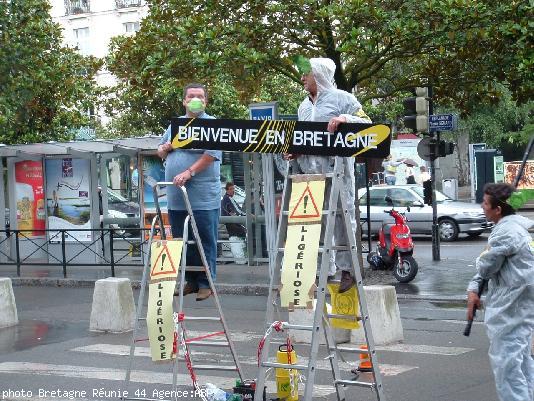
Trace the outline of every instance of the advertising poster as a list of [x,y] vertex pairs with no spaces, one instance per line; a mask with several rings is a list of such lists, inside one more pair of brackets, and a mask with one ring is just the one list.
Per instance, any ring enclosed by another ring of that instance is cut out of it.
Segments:
[[43,236],[46,225],[45,216],[44,194],[43,187],[44,183],[43,178],[43,170],[41,161],[26,160],[15,163],[15,191],[17,223],[17,229],[22,230],[31,230],[21,233],[25,236],[30,237]]
[[[416,168],[413,168],[414,175],[416,182],[419,182],[420,171],[419,166],[425,166],[426,164],[424,160],[418,155],[417,149],[420,139],[401,139],[397,140],[393,140],[391,144],[391,153],[393,160],[410,159],[416,163]],[[407,166],[403,163],[397,167],[395,175],[397,178],[396,185],[406,184],[406,170]]]
[[[161,159],[156,155],[143,155],[141,161],[142,170],[141,181],[141,192],[142,196],[141,203],[144,209],[144,216],[145,238],[148,239],[152,220],[155,215],[156,211],[153,193],[153,186],[158,182],[165,182],[165,168]],[[168,220],[167,207],[166,188],[163,187],[159,189],[161,195],[158,201],[162,212],[163,223],[165,227],[167,238],[171,238],[171,233],[170,224]],[[160,235],[156,235],[153,239],[159,239]]]
[[[143,156],[142,161],[142,188],[143,198],[142,200],[145,211],[155,211],[155,206],[153,194],[153,187],[156,183],[165,181],[165,169],[162,160],[156,155],[152,156]],[[166,194],[165,187],[160,190],[162,195],[159,199],[159,204],[161,208],[166,210],[167,202],[165,192]]]
[[[91,204],[89,195],[90,191],[90,161],[86,159],[78,159],[67,158],[63,159],[46,159],[46,196],[48,215],[48,228],[52,230],[59,229],[91,229],[90,217]],[[69,231],[65,241],[91,241],[91,231]],[[51,231],[49,235],[52,242],[60,241],[61,237],[57,232]]]

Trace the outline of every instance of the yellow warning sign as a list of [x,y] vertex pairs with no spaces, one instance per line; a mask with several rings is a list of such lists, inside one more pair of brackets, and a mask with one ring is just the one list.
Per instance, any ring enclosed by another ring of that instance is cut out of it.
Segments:
[[178,273],[181,257],[183,244],[183,240],[170,240],[168,241],[156,241],[151,244],[151,264],[150,279],[151,281],[158,280],[171,280],[175,281]]
[[289,206],[289,212],[288,223],[293,223],[304,222],[308,223],[321,221],[323,206],[325,187],[325,183],[324,179],[319,181],[292,182],[291,195]]
[[[339,289],[339,283],[334,283],[332,284],[327,284],[331,297],[332,314],[339,315],[345,315],[357,318],[359,310],[359,304],[355,286],[354,286],[344,293],[338,293]],[[344,329],[355,329],[360,327],[358,320],[351,320],[335,318],[331,318],[330,321],[333,327]]]
[[281,281],[282,285],[280,293],[282,307],[286,307],[292,310],[296,308],[313,308],[315,281],[321,224],[288,225],[284,260],[281,275]]
[[171,361],[174,357],[173,352],[174,332],[173,309],[173,297],[175,286],[175,281],[163,281],[149,284],[149,291],[147,313],[147,324],[151,355],[153,361]]

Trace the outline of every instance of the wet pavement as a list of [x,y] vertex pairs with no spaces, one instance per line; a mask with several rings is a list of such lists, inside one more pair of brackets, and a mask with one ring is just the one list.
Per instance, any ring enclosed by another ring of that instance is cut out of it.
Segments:
[[[389,284],[395,286],[399,297],[414,297],[426,299],[444,299],[451,298],[464,300],[467,283],[475,273],[474,261],[487,244],[487,233],[478,238],[460,237],[458,241],[450,243],[442,243],[440,249],[441,261],[432,261],[432,244],[430,236],[422,236],[414,238],[415,246],[414,257],[419,265],[419,273],[411,283],[405,284],[398,283],[389,271],[371,271],[366,261],[364,284]],[[0,276],[12,277],[14,285],[36,285],[86,287],[93,286],[94,281],[111,276],[109,267],[68,266],[67,279],[63,279],[62,268],[43,266],[23,266],[21,270],[21,278],[17,278],[15,266],[0,266]],[[228,264],[220,264],[217,269],[217,285],[220,293],[260,295],[267,294],[269,282],[268,265],[264,264],[255,266]],[[138,284],[142,275],[142,265],[132,267],[116,267],[116,277],[127,277]]]

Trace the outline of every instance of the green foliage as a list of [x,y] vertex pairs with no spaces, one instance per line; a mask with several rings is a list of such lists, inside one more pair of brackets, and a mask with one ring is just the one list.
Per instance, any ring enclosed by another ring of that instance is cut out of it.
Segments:
[[80,56],[74,50],[61,46],[61,32],[59,26],[52,22],[49,12],[50,6],[48,0],[14,0],[0,2],[0,143],[8,144],[71,139],[72,129],[89,124],[89,118],[83,111],[88,109],[96,102],[97,93],[92,80],[100,64],[97,60]]
[[534,135],[534,102],[531,101],[519,106],[512,98],[511,93],[505,88],[501,87],[502,93],[501,99],[495,104],[485,105],[481,105],[468,116],[460,121],[459,127],[469,132],[471,142],[485,142],[490,147],[500,149],[506,148],[512,146],[517,148],[521,148],[525,146],[530,138]]
[[247,115],[244,106],[255,100],[281,100],[282,109],[294,113],[302,95],[298,89],[300,76],[294,63],[295,57],[329,57],[338,65],[335,78],[338,88],[356,92],[360,101],[367,106],[371,99],[381,99],[381,103],[370,110],[375,120],[395,120],[399,114],[399,97],[412,87],[432,83],[438,103],[453,106],[465,116],[482,104],[497,103],[501,93],[496,84],[500,81],[508,86],[514,99],[525,102],[532,97],[532,2],[512,0],[498,3],[488,0],[349,0],[339,1],[315,0],[279,1],[252,0],[245,2],[234,0],[149,0],[150,12],[135,37],[119,38],[112,42],[108,68],[121,80],[107,108],[123,116],[119,119],[126,125],[116,130],[160,131],[181,107],[181,88],[190,81],[207,82],[211,91],[211,111],[214,115],[237,117]]

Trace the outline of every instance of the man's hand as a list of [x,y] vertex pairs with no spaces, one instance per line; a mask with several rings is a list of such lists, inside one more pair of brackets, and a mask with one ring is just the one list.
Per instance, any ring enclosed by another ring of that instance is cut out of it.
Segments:
[[173,151],[172,143],[168,142],[158,146],[158,150],[157,152],[158,156],[162,159],[165,159],[169,153]]
[[480,309],[481,305],[480,297],[477,293],[473,291],[469,291],[468,293],[467,310],[467,320],[473,320],[474,316],[475,307],[477,308],[475,309]]
[[327,128],[330,133],[332,133],[336,132],[340,124],[344,123],[348,122],[347,121],[346,117],[342,116],[337,116],[339,117],[334,117],[329,121],[328,126]]
[[175,176],[173,180],[173,184],[178,187],[180,187],[186,184],[186,182],[190,180],[191,178],[191,173],[189,169]]
[[284,160],[285,160],[289,161],[294,160],[301,156],[298,154],[293,154],[285,153],[283,156]]

